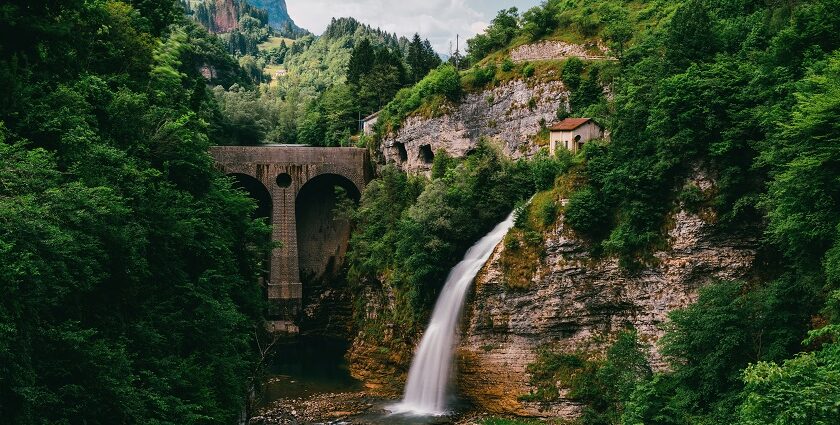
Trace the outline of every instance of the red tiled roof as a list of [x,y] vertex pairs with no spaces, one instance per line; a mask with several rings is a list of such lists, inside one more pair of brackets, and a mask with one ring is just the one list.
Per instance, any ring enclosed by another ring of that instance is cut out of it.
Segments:
[[590,118],[567,118],[555,124],[550,127],[549,130],[554,131],[570,131],[575,129],[592,120]]

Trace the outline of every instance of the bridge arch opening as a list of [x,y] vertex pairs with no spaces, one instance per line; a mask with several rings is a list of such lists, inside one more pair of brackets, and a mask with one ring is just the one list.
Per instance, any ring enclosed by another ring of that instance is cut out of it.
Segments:
[[252,214],[253,218],[270,218],[272,213],[272,200],[271,195],[262,182],[251,176],[245,174],[233,173],[228,175],[234,178],[234,187],[244,191],[253,199],[257,201],[257,208]]
[[335,174],[322,174],[311,179],[300,188],[296,200],[296,214],[299,270],[302,282],[312,281],[330,275],[337,275],[342,265],[351,231],[350,221],[335,213],[340,201],[347,199],[357,203],[361,195],[356,185],[346,177]]

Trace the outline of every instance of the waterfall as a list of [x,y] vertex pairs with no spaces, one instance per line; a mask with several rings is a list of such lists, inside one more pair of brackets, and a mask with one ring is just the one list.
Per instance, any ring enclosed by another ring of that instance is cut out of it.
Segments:
[[393,412],[423,415],[444,415],[447,410],[447,401],[455,347],[457,343],[457,329],[466,295],[474,278],[489,258],[494,249],[514,223],[514,212],[469,249],[462,260],[451,270],[434,308],[430,322],[424,334],[411,366],[403,400],[399,403],[388,408]]

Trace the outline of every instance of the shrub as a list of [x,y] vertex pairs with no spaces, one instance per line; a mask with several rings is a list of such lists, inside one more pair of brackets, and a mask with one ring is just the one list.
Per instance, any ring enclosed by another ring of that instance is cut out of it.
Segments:
[[685,186],[678,196],[678,200],[683,208],[687,211],[692,212],[697,212],[706,198],[700,188],[693,184],[690,184]]
[[377,126],[378,132],[391,131],[399,128],[401,122],[409,115],[422,107],[435,103],[436,107],[429,107],[429,111],[439,111],[441,100],[455,102],[459,100],[461,93],[461,83],[459,74],[452,65],[445,64],[433,70],[417,84],[410,88],[401,89],[396,95],[394,99],[384,107],[381,116],[382,124]]
[[532,77],[535,73],[535,69],[533,65],[529,63],[524,66],[522,72],[524,77],[528,78]]
[[512,71],[514,67],[514,63],[513,62],[510,58],[506,58],[503,62],[501,66],[502,71],[507,72],[508,72]]
[[473,88],[478,88],[483,87],[492,82],[495,76],[496,72],[496,68],[494,64],[490,64],[485,67],[474,67],[472,71],[472,84]]
[[596,239],[604,235],[604,231],[609,228],[610,220],[607,214],[608,208],[601,195],[591,187],[587,186],[573,194],[570,199],[566,212],[566,221],[572,228],[581,233]]
[[531,169],[535,187],[538,191],[549,190],[554,186],[554,182],[558,175],[568,170],[571,165],[571,157],[567,155],[563,157],[551,157],[548,153],[546,149],[542,149],[531,159]]
[[552,199],[547,202],[541,204],[536,212],[537,218],[542,226],[546,227],[554,223],[556,219],[558,210],[556,202]]

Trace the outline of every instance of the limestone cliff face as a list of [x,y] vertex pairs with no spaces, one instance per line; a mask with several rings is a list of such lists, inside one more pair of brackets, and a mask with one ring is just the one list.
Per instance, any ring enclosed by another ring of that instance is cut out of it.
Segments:
[[290,28],[299,29],[292,19],[289,15],[285,0],[248,0],[248,3],[258,8],[267,10],[269,15],[269,24],[276,29]]
[[397,133],[383,139],[380,149],[384,156],[385,162],[395,164],[406,171],[417,172],[428,171],[431,167],[430,155],[442,149],[452,156],[461,157],[475,148],[481,136],[494,140],[502,147],[505,155],[514,158],[533,155],[540,148],[533,138],[541,129],[541,125],[550,125],[557,120],[556,115],[559,108],[568,109],[569,93],[557,75],[553,79],[549,73],[549,81],[514,80],[494,88],[467,94],[461,102],[448,113],[435,118],[413,117],[408,118]]
[[[621,268],[615,258],[592,259],[589,244],[577,238],[560,217],[554,227],[544,235],[544,257],[533,264],[535,272],[527,289],[508,288],[503,267],[504,244],[500,244],[476,280],[473,294],[465,308],[461,341],[457,350],[457,383],[460,394],[482,410],[494,413],[530,416],[574,418],[583,407],[569,398],[550,404],[519,400],[531,391],[527,366],[535,361],[541,347],[570,353],[583,352],[601,355],[619,332],[631,326],[637,330],[642,341],[651,346],[649,359],[654,369],[661,370],[667,366],[655,345],[664,333],[660,327],[672,310],[686,307],[696,300],[699,288],[716,280],[748,278],[752,272],[756,253],[755,233],[749,229],[739,232],[722,231],[716,226],[713,211],[702,210],[696,213],[677,211],[668,217],[667,247],[655,253],[653,264],[633,273]],[[352,373],[374,392],[390,396],[400,395],[413,350],[408,341],[394,337],[387,326],[375,336],[359,334],[349,353]],[[367,317],[372,321],[393,306],[394,294],[385,289],[369,287],[361,296]],[[712,181],[697,177],[693,183],[705,191],[712,187]]]
[[238,27],[238,17],[237,3],[233,0],[215,0],[215,12],[212,31],[215,33],[226,33]]
[[393,324],[384,323],[382,318],[388,316],[387,312],[395,309],[395,295],[393,290],[375,282],[369,282],[361,292],[354,295],[363,309],[364,320],[373,325],[358,331],[347,354],[351,375],[363,383],[369,393],[386,397],[397,398],[403,389],[414,348],[411,344],[401,338],[395,338]]
[[[560,219],[544,242],[545,259],[534,265],[536,272],[528,289],[515,290],[507,288],[499,260],[503,250],[501,244],[477,280],[474,294],[465,314],[465,333],[458,350],[459,360],[459,386],[461,393],[477,405],[491,412],[531,416],[574,417],[582,407],[569,399],[548,405],[522,401],[518,398],[531,390],[526,366],[536,359],[538,350],[542,347],[573,353],[580,350],[591,353],[602,353],[619,331],[631,325],[638,331],[641,340],[652,345],[664,334],[658,326],[666,320],[668,312],[686,306],[695,301],[699,287],[716,279],[735,279],[743,277],[750,272],[755,256],[754,240],[747,236],[719,233],[709,221],[711,213],[693,214],[682,211],[672,215],[673,228],[668,232],[670,247],[655,254],[655,264],[632,275],[621,269],[616,260],[592,261],[587,245],[574,237]],[[662,369],[665,365],[654,344],[650,357],[653,368]]]
[[592,42],[582,45],[556,41],[547,40],[536,43],[519,46],[510,51],[510,57],[515,62],[521,62],[541,60],[558,60],[573,57],[591,60],[613,59],[609,48],[600,41]]

